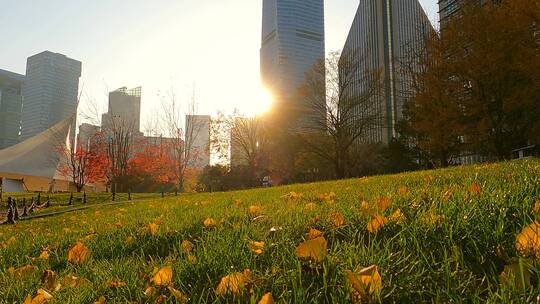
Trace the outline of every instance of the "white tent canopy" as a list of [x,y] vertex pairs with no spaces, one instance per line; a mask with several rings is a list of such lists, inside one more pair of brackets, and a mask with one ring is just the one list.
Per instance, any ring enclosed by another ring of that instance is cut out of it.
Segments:
[[58,166],[60,162],[58,150],[59,145],[65,144],[69,144],[70,131],[75,120],[74,117],[69,117],[41,133],[18,144],[0,151],[0,177],[23,180],[29,178],[38,178],[52,180],[67,180],[58,171]]

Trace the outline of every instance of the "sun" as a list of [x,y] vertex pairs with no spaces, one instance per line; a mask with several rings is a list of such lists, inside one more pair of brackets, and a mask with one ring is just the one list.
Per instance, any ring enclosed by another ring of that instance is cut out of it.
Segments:
[[245,115],[250,116],[256,116],[261,115],[267,112],[271,109],[273,102],[273,97],[270,91],[261,84],[259,84],[253,87],[253,88],[243,99],[241,103],[240,111]]

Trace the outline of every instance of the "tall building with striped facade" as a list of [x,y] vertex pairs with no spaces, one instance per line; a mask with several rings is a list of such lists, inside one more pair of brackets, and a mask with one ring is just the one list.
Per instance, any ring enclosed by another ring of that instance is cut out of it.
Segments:
[[[358,61],[362,66],[359,71],[378,71],[384,83],[382,91],[373,101],[376,105],[372,108],[380,119],[378,126],[371,128],[365,136],[359,140],[364,142],[388,144],[393,138],[397,137],[397,125],[402,117],[403,105],[405,100],[403,96],[407,89],[408,82],[403,71],[403,63],[407,61],[407,66],[411,66],[411,60],[417,51],[423,48],[426,35],[430,34],[434,29],[418,0],[361,0],[343,50],[342,58],[351,54],[362,57]],[[361,95],[366,89],[367,82],[363,79],[355,82],[348,90],[353,91],[347,93]],[[362,113],[358,113],[355,119],[362,119]]]
[[456,15],[462,8],[465,5],[469,3],[474,4],[485,4],[487,0],[439,0],[438,5],[439,3],[439,15],[441,28],[443,29],[452,17]]
[[277,110],[282,113],[307,106],[302,101],[295,98],[299,88],[305,81],[305,73],[313,68],[318,60],[324,60],[325,56],[324,2],[324,0],[263,0],[262,37],[260,55],[261,79],[266,88],[272,92]]

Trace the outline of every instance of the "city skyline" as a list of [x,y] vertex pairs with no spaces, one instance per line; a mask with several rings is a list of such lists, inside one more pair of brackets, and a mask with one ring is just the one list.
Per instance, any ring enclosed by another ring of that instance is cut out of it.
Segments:
[[[58,0],[45,4],[21,1],[11,7],[10,12],[0,13],[10,31],[0,31],[11,43],[4,48],[0,57],[0,68],[23,74],[27,57],[45,50],[61,53],[84,62],[81,81],[82,97],[81,109],[85,108],[90,100],[96,100],[102,113],[106,111],[107,93],[115,88],[123,86],[140,86],[144,87],[142,113],[152,113],[161,110],[160,96],[166,96],[171,89],[185,102],[195,90],[199,104],[199,113],[212,114],[219,110],[229,110],[236,107],[243,112],[251,113],[257,111],[258,106],[249,100],[260,98],[259,59],[262,1],[229,0],[214,4],[189,4],[172,1],[161,2],[157,5],[141,1],[133,1],[123,8],[122,1],[111,3],[97,1],[91,5],[77,1],[66,3]],[[340,1],[326,2],[326,51],[341,49],[356,10],[357,1]],[[432,7],[424,6],[432,20],[436,20],[436,1],[422,1]],[[78,18],[70,19],[70,27],[65,26],[63,17],[78,13]],[[22,13],[32,16],[32,22],[18,22]],[[152,117],[144,115],[141,123],[142,127]],[[122,17],[113,12],[122,9]],[[151,16],[147,16],[146,11],[155,11]],[[247,90],[239,90],[239,86],[251,88]],[[45,26],[36,27],[36,20]],[[100,20],[99,24],[93,23],[96,19]],[[239,15],[243,18],[230,18]]]

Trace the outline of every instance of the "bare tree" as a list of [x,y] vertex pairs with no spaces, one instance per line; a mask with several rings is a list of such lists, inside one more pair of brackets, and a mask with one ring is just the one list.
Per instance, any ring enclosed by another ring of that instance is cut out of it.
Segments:
[[305,112],[302,116],[306,117],[305,122],[301,123],[301,132],[299,136],[302,142],[307,149],[333,164],[336,177],[343,178],[349,175],[348,169],[351,163],[351,153],[356,149],[360,149],[362,142],[367,141],[371,131],[382,123],[381,113],[377,109],[380,100],[382,84],[379,71],[369,69],[364,61],[363,54],[355,50],[344,52],[332,52],[326,60],[320,60],[305,76],[305,82],[300,91],[300,95],[305,101],[307,106]]
[[197,105],[195,92],[183,108],[172,88],[166,97],[162,99],[162,104],[164,116],[164,128],[171,138],[171,148],[173,152],[174,166],[174,173],[176,180],[176,191],[184,191],[187,174],[190,165],[200,157],[200,148],[194,145],[202,127],[193,119],[187,118],[194,116],[197,112]]
[[216,150],[224,156],[230,153],[231,167],[244,166],[248,166],[253,173],[263,170],[267,159],[266,150],[269,141],[267,132],[263,118],[258,116],[247,117],[236,112],[231,115],[227,115],[220,113],[213,123],[213,133],[215,136],[213,140],[213,144]]
[[130,119],[114,115],[114,113],[109,113],[109,115],[104,115],[102,138],[102,142],[104,142],[106,147],[107,163],[107,180],[113,194],[119,191],[125,191],[129,190],[126,181],[129,171],[129,162],[134,152],[134,139],[136,131],[133,121]]

